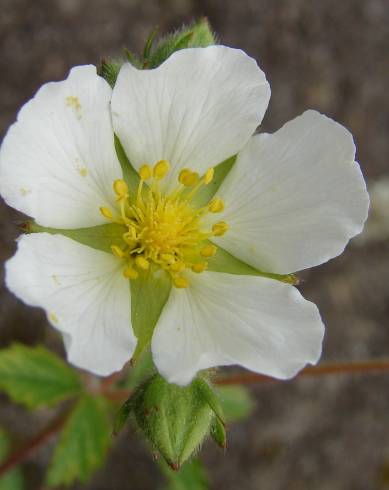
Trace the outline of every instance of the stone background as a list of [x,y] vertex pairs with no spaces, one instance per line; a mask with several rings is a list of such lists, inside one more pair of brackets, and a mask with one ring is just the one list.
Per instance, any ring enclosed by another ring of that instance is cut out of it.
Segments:
[[[165,32],[201,15],[207,15],[224,44],[242,48],[259,61],[272,86],[272,98],[262,129],[273,131],[308,108],[318,109],[347,126],[355,136],[360,161],[373,195],[373,206],[367,231],[350,245],[343,256],[304,274],[303,294],[318,304],[327,327],[323,360],[338,360],[389,357],[389,285],[389,223],[389,96],[389,4],[387,0],[242,0],[238,1],[192,0],[0,0],[0,135],[14,121],[19,107],[46,81],[63,79],[71,66],[86,63],[98,63],[100,56],[116,55],[124,46],[140,50],[148,33],[156,24]],[[225,457],[208,443],[200,455],[209,470],[213,489],[236,490],[378,490],[389,488],[389,378],[383,374],[303,379],[252,387],[258,407],[249,421],[230,427],[229,448]],[[120,437],[105,469],[101,470],[85,488],[92,490],[128,489],[145,490],[160,488],[162,483],[150,456],[133,433]],[[0,284],[0,345],[6,346],[12,339],[30,343],[43,342],[60,350],[60,344],[41,311],[25,307]],[[46,423],[49,412],[30,414],[10,404],[2,397],[0,401],[0,425],[9,427],[17,440],[23,440]],[[0,201],[0,261],[6,260],[14,251],[19,216]],[[50,445],[37,453],[23,466],[29,489],[43,489],[42,476],[52,449]]]

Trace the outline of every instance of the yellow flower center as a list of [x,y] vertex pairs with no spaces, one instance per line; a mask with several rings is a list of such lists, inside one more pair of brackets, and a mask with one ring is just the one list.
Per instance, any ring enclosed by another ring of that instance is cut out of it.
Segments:
[[[111,245],[112,253],[124,262],[123,274],[126,278],[134,280],[138,277],[140,271],[147,271],[152,263],[169,273],[176,287],[183,288],[189,286],[184,271],[190,269],[198,274],[207,269],[208,264],[206,260],[216,253],[217,247],[207,242],[210,237],[223,235],[228,229],[228,225],[223,221],[215,224],[208,231],[202,223],[204,216],[209,213],[217,213],[224,210],[224,202],[219,198],[212,199],[207,206],[196,208],[193,203],[193,199],[200,188],[212,181],[214,174],[213,168],[209,169],[201,179],[196,172],[186,168],[179,173],[177,187],[171,192],[164,194],[160,192],[160,183],[169,172],[170,166],[169,161],[161,160],[152,167],[146,164],[139,169],[140,182],[136,194],[131,195],[128,186],[124,180],[116,180],[112,185],[117,198],[118,208],[114,211],[105,207],[100,208],[102,215],[106,218],[125,227],[122,246]],[[146,181],[151,181],[148,187],[144,185]]]

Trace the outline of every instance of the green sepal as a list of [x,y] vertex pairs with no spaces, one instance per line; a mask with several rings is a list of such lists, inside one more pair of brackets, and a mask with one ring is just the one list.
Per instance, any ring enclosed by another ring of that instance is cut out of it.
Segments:
[[132,359],[135,363],[145,348],[149,346],[155,326],[164,307],[168,299],[172,286],[170,277],[164,270],[151,266],[148,271],[139,271],[139,277],[135,280],[130,281],[131,287],[131,317],[133,330],[138,342]]
[[213,412],[200,393],[196,382],[184,387],[168,383],[157,373],[141,386],[134,395],[134,413],[137,424],[151,444],[163,457],[172,469],[177,470],[199,447],[210,431],[211,423],[214,417]]
[[107,81],[112,88],[113,88],[115,84],[121,67],[124,61],[119,59],[117,60],[113,59],[108,60],[103,58],[98,68],[97,73]]
[[23,231],[27,233],[39,233],[60,234],[92,248],[106,252],[111,253],[111,245],[123,246],[123,242],[122,235],[128,230],[124,226],[112,223],[104,225],[100,225],[87,228],[71,229],[72,230],[43,227],[34,222],[28,222],[23,225]]
[[220,163],[214,167],[214,176],[212,181],[208,185],[204,185],[199,189],[195,195],[192,200],[193,204],[197,207],[202,207],[206,205],[212,198],[218,190],[235,163],[236,159],[236,155],[231,157]]
[[[0,490],[23,490],[25,486],[23,476],[20,468],[18,466],[7,472],[4,476],[0,477]],[[10,443],[9,438],[6,432],[0,427],[0,465],[5,460],[8,455],[10,447]]]
[[111,426],[109,418],[109,408],[106,399],[97,396],[85,395],[78,402],[70,414],[56,446],[51,464],[46,477],[48,486],[69,485],[78,480],[86,482],[96,469],[102,465],[111,442]]
[[118,137],[115,134],[114,141],[116,153],[123,173],[123,178],[127,184],[131,193],[136,194],[139,185],[140,179],[138,173],[134,168],[128,159],[125,152],[123,147]]
[[294,285],[298,284],[298,278],[292,274],[281,275],[262,271],[254,268],[242,261],[241,261],[222,248],[218,247],[215,255],[208,260],[208,270],[215,272],[220,272],[241,275],[245,275],[260,276]]
[[223,449],[226,449],[227,445],[227,439],[226,430],[224,424],[222,423],[218,417],[214,417],[213,422],[212,420],[210,435],[217,445]]
[[10,396],[15,402],[20,403],[30,408],[35,408],[43,406],[52,406],[59,402],[72,397],[82,392],[82,383],[76,371],[54,354],[41,346],[29,347],[19,344],[15,344],[10,347],[0,351],[0,388]]
[[201,377],[199,377],[192,382],[197,388],[201,397],[206,402],[223,425],[225,423],[224,419],[224,415],[222,405],[218,395],[213,389],[207,380]]
[[187,48],[202,47],[206,47],[215,44],[215,37],[211,30],[208,20],[203,18],[198,21],[188,26],[184,26],[179,30],[164,37],[159,41],[156,47],[149,55],[147,59],[144,59],[144,68],[156,68],[170,57],[176,51]]

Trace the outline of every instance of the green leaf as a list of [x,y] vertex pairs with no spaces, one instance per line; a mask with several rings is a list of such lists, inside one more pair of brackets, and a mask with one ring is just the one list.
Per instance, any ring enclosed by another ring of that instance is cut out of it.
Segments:
[[71,413],[61,434],[58,444],[55,449],[52,461],[47,474],[47,482],[49,486],[70,485],[76,480],[86,482],[95,470],[99,468],[103,463],[111,441],[111,426],[109,418],[107,402],[101,397],[86,395],[81,398]]
[[41,346],[31,347],[15,344],[9,348],[0,351],[0,388],[6,392],[14,401],[25,405],[31,408],[42,406],[53,405],[65,399],[73,396],[81,392],[82,386],[77,373],[58,357]]
[[203,465],[198,459],[194,459],[189,462],[178,472],[172,471],[165,463],[161,462],[160,466],[168,482],[164,490],[209,490],[209,480]]
[[134,414],[138,425],[154,448],[157,449],[171,467],[176,470],[195,452],[209,433],[212,420],[214,415],[208,404],[203,398],[195,382],[185,387],[167,383],[160,375],[156,375],[139,387],[134,396]]
[[150,33],[145,45],[143,53],[143,60],[147,61],[150,55],[151,51],[151,50],[153,46],[156,35],[158,31],[158,27],[155,27]]
[[255,403],[249,391],[244,386],[220,386],[216,388],[219,395],[224,414],[227,422],[233,422],[245,419],[251,414],[255,407]]
[[218,247],[215,255],[208,260],[208,270],[216,272],[221,272],[233,274],[260,276],[265,277],[294,285],[298,283],[298,280],[296,276],[292,274],[283,275],[265,272],[254,268],[238,259],[222,248]]
[[123,242],[122,235],[128,230],[123,226],[118,224],[112,223],[85,228],[73,229],[69,230],[43,227],[34,222],[29,222],[24,225],[24,231],[27,233],[42,233],[59,234],[72,239],[80,243],[105,252],[111,253],[111,245],[123,246]]
[[169,296],[171,288],[171,280],[167,273],[161,269],[150,268],[149,271],[140,272],[138,278],[130,282],[131,286],[131,316],[133,329],[138,341],[136,349],[132,360],[136,362],[142,352],[150,343],[153,332],[162,310]]
[[[0,479],[0,490],[23,490],[24,486],[24,482],[22,473],[19,467],[16,467],[8,472],[2,477]],[[4,430],[0,429],[0,464],[4,461],[7,456],[9,452],[9,438]]]
[[196,22],[162,38],[153,52],[149,54],[145,67],[150,68],[156,68],[171,56],[175,52],[181,49],[195,47],[204,47],[215,44],[215,38],[211,30],[207,19],[203,18]]

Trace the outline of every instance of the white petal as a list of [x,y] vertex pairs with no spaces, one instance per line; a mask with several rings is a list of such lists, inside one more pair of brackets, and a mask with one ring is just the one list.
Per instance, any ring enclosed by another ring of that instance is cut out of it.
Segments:
[[314,111],[307,111],[270,136],[266,134],[254,136],[238,156],[237,162],[219,190],[219,195],[225,199],[225,212],[217,219],[224,219],[230,226],[229,231],[215,242],[243,261],[262,270],[278,273],[289,273],[320,264],[342,253],[350,238],[361,232],[367,216],[369,201],[365,183],[358,164],[354,162],[355,148],[351,134],[342,126]]
[[270,96],[270,89],[264,74],[254,60],[241,51],[223,46],[212,46],[205,48],[186,49],[176,52],[158,68],[151,70],[138,70],[128,63],[121,68],[112,96],[113,125],[133,166],[138,169],[145,162],[152,164],[161,159],[169,159],[174,170],[170,175],[173,180],[181,167],[189,167],[202,173],[208,168],[237,153],[247,141],[263,118]]
[[131,325],[131,315],[129,282],[121,275],[120,262],[112,255],[87,247],[61,235],[51,235],[43,233],[23,236],[19,239],[17,254],[6,263],[6,284],[11,291],[29,305],[41,307],[45,309],[52,324],[64,333],[69,361],[79,367],[100,375],[108,375],[121,369],[126,362],[131,358],[136,342]]
[[239,364],[253,371],[283,379],[292,377],[307,363],[316,363],[320,355],[324,328],[316,306],[303,298],[296,288],[290,285],[262,277],[233,275],[221,273],[205,272],[196,276],[190,277],[190,286],[186,289],[178,289],[174,288],[157,324],[152,341],[152,349],[154,361],[158,369],[168,381],[181,385],[189,383],[198,371],[213,366]]
[[33,99],[26,103],[19,113],[17,122],[11,126],[4,140],[0,154],[0,192],[9,205],[36,219],[40,225],[61,228],[75,228],[100,224],[105,222],[99,211],[100,206],[111,206],[114,202],[112,184],[115,179],[122,178],[122,172],[114,148],[114,138],[110,116],[110,105],[111,89],[105,80],[97,75],[95,66],[81,66],[72,69],[66,81],[49,83],[41,87]]

